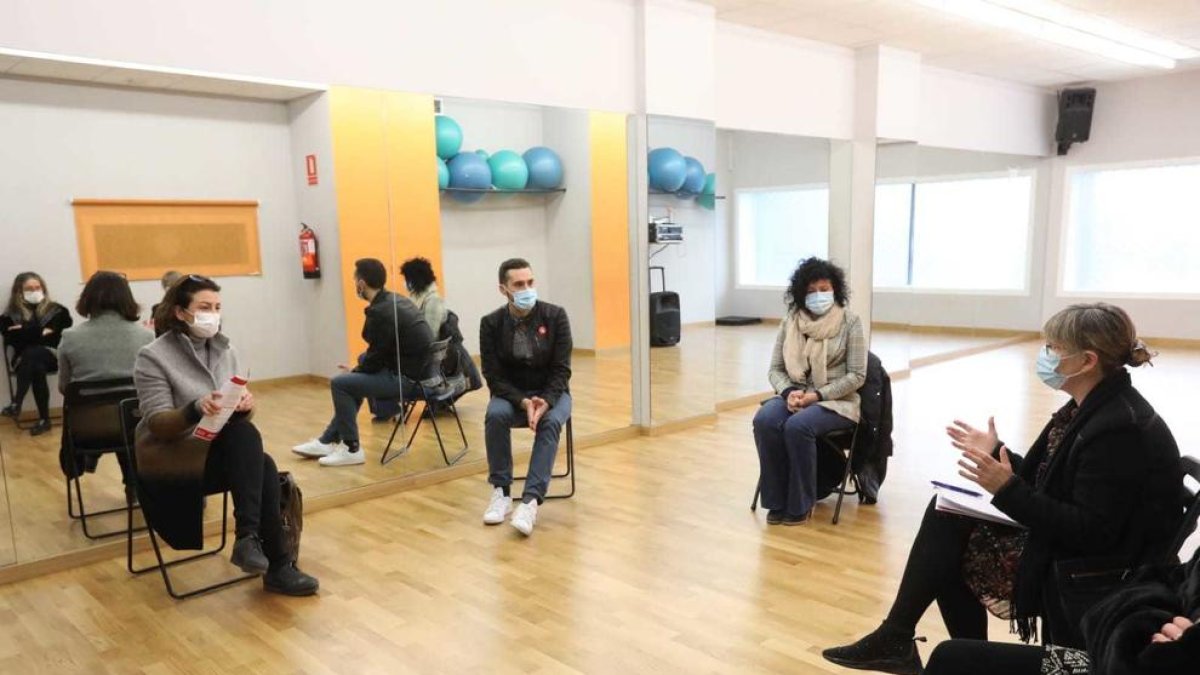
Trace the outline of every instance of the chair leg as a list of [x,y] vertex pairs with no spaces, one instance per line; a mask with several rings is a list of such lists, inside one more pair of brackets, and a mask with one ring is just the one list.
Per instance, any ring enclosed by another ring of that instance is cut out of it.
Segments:
[[437,424],[435,410],[426,403],[426,410],[428,410],[430,415],[430,421],[434,429],[438,444],[445,462],[449,466],[454,465],[466,455],[468,451],[468,443],[459,417],[457,411],[453,402],[449,402],[449,409],[453,414],[462,438],[463,446],[452,459],[447,455],[445,446]]
[[411,448],[411,442],[420,426],[423,416],[419,416],[417,423],[409,440],[401,449],[394,454],[390,454],[396,435],[399,430],[407,421],[411,415],[414,406],[409,406],[407,411],[398,416],[394,424],[392,432],[379,461],[381,465],[385,465],[398,458],[403,456],[408,453]]
[[153,550],[158,564],[139,571],[132,568],[132,537],[129,541],[129,570],[135,574],[151,571],[156,568],[160,571],[165,586],[169,595],[176,600],[182,600],[224,588],[260,576],[255,574],[244,574],[184,592],[176,591],[167,568],[183,563],[218,554],[226,547],[228,536],[228,512],[229,492],[223,494],[222,527],[220,544],[216,549],[199,553],[175,560],[169,561],[164,560],[155,532],[150,528],[149,534]]
[[[134,505],[127,500],[126,505],[89,513],[86,510],[82,490],[82,483],[81,476],[66,480],[68,507],[68,513],[71,518],[80,521],[83,533],[88,539],[97,540],[121,535],[126,533],[126,529],[121,528],[94,534],[89,530],[88,519],[123,512],[128,512],[127,526],[134,532],[141,532],[147,529],[146,524],[133,529],[132,520],[132,514],[134,510],[140,510],[140,507]],[[74,506],[77,501],[79,509],[77,515],[74,511]],[[75,499],[72,498],[72,483],[75,488]]]
[[752,512],[756,512],[758,504],[761,494],[761,476],[756,486],[751,502],[750,509]]
[[[576,491],[575,464],[574,449],[573,426],[572,420],[568,419],[566,426],[566,451],[567,466],[564,472],[560,474],[554,474],[552,470],[551,478],[570,478],[570,488],[568,492],[560,494],[548,495],[543,499],[564,499],[573,497]],[[528,475],[522,476],[514,476],[513,481],[527,481]]]
[[846,462],[846,466],[840,488],[837,490],[838,496],[834,514],[832,524],[836,525],[839,521],[843,500],[847,493],[847,486],[850,481],[852,472],[852,465],[853,451],[851,450]]

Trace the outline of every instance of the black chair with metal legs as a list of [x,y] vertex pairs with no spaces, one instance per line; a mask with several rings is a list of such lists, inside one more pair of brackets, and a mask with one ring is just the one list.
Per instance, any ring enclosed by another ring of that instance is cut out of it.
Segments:
[[[131,378],[117,378],[108,380],[70,383],[64,396],[62,450],[63,469],[67,473],[66,492],[69,518],[80,521],[83,532],[88,539],[100,539],[123,534],[126,530],[120,528],[94,534],[89,528],[89,518],[130,511],[128,521],[132,523],[132,512],[138,508],[129,494],[128,459],[129,452],[124,437],[120,403],[136,395]],[[86,470],[82,464],[86,461],[98,461],[104,454],[112,454],[118,458],[126,484],[126,505],[96,511],[88,512],[84,499],[82,478]],[[142,525],[134,531],[141,531],[146,528]]]
[[[6,381],[8,389],[8,400],[13,403],[15,396],[15,383],[16,377],[15,350],[8,344],[4,342],[3,351],[7,376]],[[21,430],[27,430],[31,429],[36,425],[38,420],[35,418],[24,423],[20,418],[20,414],[12,419],[16,427]],[[49,375],[57,373],[57,366],[47,374]],[[54,419],[53,411],[50,419]]]
[[[846,496],[858,495],[860,503],[864,501],[863,496],[858,487],[857,479],[853,472],[854,453],[859,425],[855,425],[852,429],[842,429],[817,437],[817,501],[823,500],[831,494],[838,495],[832,522],[835,526],[839,522],[843,501]],[[756,511],[761,493],[761,478],[755,490],[750,507],[752,512]],[[834,471],[841,477],[838,484]],[[823,457],[827,462],[822,466]]]
[[[560,474],[551,473],[551,479],[570,478],[570,489],[567,493],[555,494],[548,494],[544,499],[565,499],[573,497],[576,491],[574,444],[572,418],[568,418],[565,426],[566,446],[566,469]],[[527,481],[528,475],[523,476],[514,476],[513,481]]]
[[[127,568],[131,574],[140,575],[158,570],[161,575],[168,594],[174,599],[181,600],[227,587],[257,577],[253,574],[245,574],[183,592],[178,592],[171,580],[168,568],[219,554],[225,549],[228,541],[229,517],[229,491],[225,490],[222,497],[222,519],[220,543],[215,549],[206,550],[177,559],[168,561],[164,559],[157,537],[152,527],[147,530],[157,563],[139,568],[134,566],[133,551],[133,532],[132,509],[129,513],[127,544]],[[137,399],[124,399],[120,404],[122,428],[130,461],[130,479],[136,494],[140,495],[136,453],[134,449],[135,430],[140,416]]]
[[[430,348],[430,371],[434,375],[417,383],[417,396],[403,401],[401,414],[396,418],[391,435],[380,460],[381,466],[408,453],[423,421],[427,417],[434,430],[437,441],[445,462],[448,466],[456,464],[468,451],[468,443],[463,426],[455,405],[455,394],[442,371],[442,364],[446,357],[450,346],[450,338],[434,342]],[[452,458],[448,455],[444,441],[437,423],[437,413],[441,410],[449,410],[453,416],[459,431],[462,442],[462,446]],[[424,408],[402,449],[393,455],[389,454],[398,431],[410,418],[418,403],[424,403]]]

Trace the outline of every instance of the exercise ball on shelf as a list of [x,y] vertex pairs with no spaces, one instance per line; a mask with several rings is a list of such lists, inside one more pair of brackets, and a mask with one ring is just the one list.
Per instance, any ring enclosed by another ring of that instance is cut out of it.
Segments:
[[450,176],[449,170],[445,161],[441,157],[436,157],[437,169],[437,177],[439,189],[443,189],[449,186]]
[[560,188],[563,182],[564,172],[562,161],[554,151],[545,147],[538,146],[527,150],[522,156],[528,171],[528,178],[527,187],[531,189],[550,190]]
[[704,167],[701,162],[693,157],[685,157],[685,179],[681,188],[682,192],[688,193],[693,196],[700,194],[703,190],[706,180],[706,172]]
[[[492,175],[487,161],[474,152],[457,153],[448,163],[449,175],[449,188],[465,188],[486,190],[491,188]],[[479,201],[484,196],[483,192],[474,193],[470,192],[451,193],[456,200],[465,203],[473,203]]]
[[485,160],[488,160],[490,157],[489,153],[483,149],[478,149],[473,151],[480,156]]
[[459,153],[463,142],[463,133],[461,127],[454,119],[444,115],[435,115],[435,134],[437,155],[444,160],[449,160]]
[[704,184],[701,195],[697,199],[697,203],[702,207],[709,210],[714,210],[716,201],[715,193],[716,183],[716,177],[715,173],[708,173],[705,178]]
[[491,156],[488,161],[492,177],[492,183],[498,190],[522,190],[526,188],[529,178],[529,171],[525,161],[522,156],[511,150],[500,150]]
[[649,183],[652,190],[672,193],[678,191],[683,185],[686,178],[686,162],[683,156],[673,148],[666,147],[651,150],[648,157]]

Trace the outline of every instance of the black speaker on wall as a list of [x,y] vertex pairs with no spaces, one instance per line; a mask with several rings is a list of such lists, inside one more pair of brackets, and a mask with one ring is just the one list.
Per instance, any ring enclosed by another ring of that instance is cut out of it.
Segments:
[[1096,94],[1095,88],[1073,88],[1060,91],[1058,97],[1058,118],[1056,137],[1058,156],[1066,155],[1071,145],[1078,142],[1084,142],[1089,139]]
[[663,290],[659,292],[651,292],[649,298],[650,342],[652,347],[671,346],[678,344],[681,337],[681,308],[679,296],[676,292],[667,291],[665,287],[665,268],[658,266],[650,267],[651,274],[657,270],[661,275]]

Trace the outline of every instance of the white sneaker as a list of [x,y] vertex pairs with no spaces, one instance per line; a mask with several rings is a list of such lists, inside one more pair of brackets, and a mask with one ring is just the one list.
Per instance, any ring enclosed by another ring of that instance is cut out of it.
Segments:
[[510,496],[506,496],[501,488],[497,487],[493,489],[490,501],[483,517],[483,522],[488,525],[494,525],[502,523],[512,509],[512,500]]
[[536,500],[528,503],[523,502],[517,506],[513,514],[510,524],[525,536],[529,536],[532,532],[536,521],[538,506]]
[[324,457],[333,453],[342,444],[338,443],[321,443],[317,437],[292,448],[292,452],[298,455],[308,458],[315,458]]
[[334,451],[318,460],[320,465],[325,466],[336,466],[359,465],[365,463],[364,452],[360,447],[357,452],[350,452],[349,448],[343,444],[338,444]]

